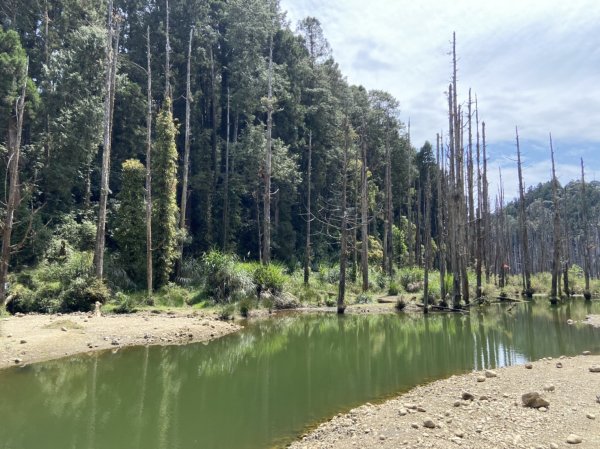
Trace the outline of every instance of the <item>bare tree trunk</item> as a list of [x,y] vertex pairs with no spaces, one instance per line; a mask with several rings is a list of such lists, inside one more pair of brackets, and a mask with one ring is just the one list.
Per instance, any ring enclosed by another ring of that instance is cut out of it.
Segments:
[[449,231],[449,244],[451,256],[451,265],[453,277],[453,307],[457,309],[460,305],[461,297],[460,289],[461,285],[460,278],[461,273],[459,267],[458,243],[457,220],[457,195],[455,161],[455,128],[453,98],[453,85],[450,83],[448,99],[449,111],[449,145],[450,149],[449,160],[449,180],[448,193],[449,213],[448,217]]
[[[172,98],[172,95],[170,81],[171,74],[170,67],[170,50],[171,52],[170,43],[170,32],[169,28],[170,26],[169,13],[170,13],[169,6],[169,1],[165,0],[166,12],[166,18],[165,25],[166,31],[165,54],[165,98]],[[171,103],[171,110],[172,108],[172,101]]]
[[345,292],[346,276],[347,254],[347,241],[348,237],[347,226],[347,191],[348,151],[350,144],[350,136],[348,118],[344,118],[344,148],[343,157],[342,180],[342,189],[341,212],[342,217],[341,224],[340,259],[340,276],[338,289],[337,308],[338,314],[343,314],[345,310]]
[[385,184],[384,188],[385,192],[385,214],[384,225],[383,248],[383,252],[384,256],[383,261],[383,267],[384,271],[388,276],[392,276],[392,270],[393,266],[392,261],[392,253],[393,249],[392,240],[392,224],[393,220],[392,211],[391,161],[391,151],[386,131],[386,143],[385,156],[386,160],[385,169]]
[[569,226],[567,218],[568,214],[568,205],[566,199],[566,188],[563,189],[564,194],[563,205],[563,216],[566,218],[563,220],[564,230],[564,238],[560,239],[562,240],[564,256],[563,273],[563,280],[564,292],[567,297],[571,297],[571,292],[569,282],[570,253],[570,244],[569,246],[570,239]]
[[146,148],[146,199],[145,209],[146,223],[146,271],[147,294],[150,299],[153,292],[153,268],[152,245],[152,194],[151,187],[152,183],[151,166],[152,141],[151,137],[152,133],[152,80],[151,63],[150,40],[150,28],[148,25],[147,32],[147,125]]
[[21,94],[17,100],[15,106],[14,116],[10,115],[8,129],[8,175],[9,179],[8,194],[8,198],[6,206],[4,222],[2,228],[2,245],[0,257],[0,310],[4,310],[9,300],[6,289],[9,265],[11,254],[13,248],[11,243],[15,212],[20,199],[19,170],[24,109],[27,87],[29,61],[27,60],[24,79]]
[[446,293],[445,287],[446,267],[446,247],[444,215],[444,204],[446,203],[442,185],[445,181],[445,175],[444,166],[440,152],[441,140],[441,135],[437,134],[436,144],[437,162],[438,166],[437,189],[438,202],[437,207],[438,248],[439,252],[440,293],[441,301],[445,303]]
[[481,300],[483,296],[482,279],[483,253],[482,211],[483,207],[482,189],[481,185],[482,181],[480,161],[480,144],[479,123],[479,119],[477,101],[477,96],[475,102],[476,128],[476,153],[477,175],[477,195],[476,224],[476,294],[477,300]]
[[[180,210],[180,228],[183,233],[187,230],[187,225],[186,221],[187,213],[188,187],[189,177],[189,163],[190,153],[191,121],[190,117],[191,111],[191,103],[193,100],[191,90],[191,62],[192,44],[194,28],[190,29],[188,49],[186,85],[185,129],[184,148],[183,173]],[[178,267],[179,272],[183,259],[184,243],[182,238],[180,246],[180,253]]]
[[552,275],[550,299],[551,303],[555,303],[559,300],[558,290],[560,263],[560,246],[561,242],[560,233],[560,225],[559,208],[557,190],[557,182],[555,170],[554,154],[551,134],[550,136],[550,144],[552,168],[552,189],[554,213],[553,216],[553,252]]
[[430,190],[430,168],[428,164],[426,166],[425,202],[425,209],[424,214],[425,228],[424,232],[425,246],[424,269],[424,295],[423,299],[424,303],[424,313],[427,313],[429,301],[429,272],[431,261],[431,235],[430,198],[431,194]]
[[471,266],[476,256],[476,249],[477,245],[476,228],[474,189],[474,177],[473,154],[472,129],[472,104],[471,89],[469,89],[468,108],[468,144],[467,167],[468,204],[469,213],[468,214],[467,240],[468,246],[468,259]]
[[590,283],[590,254],[589,231],[589,220],[587,206],[586,187],[585,183],[584,164],[583,159],[581,159],[581,212],[583,223],[583,239],[584,261],[584,277],[585,281],[584,296],[586,300],[591,300]]
[[531,297],[532,293],[530,277],[531,269],[531,263],[529,251],[527,227],[527,221],[525,205],[524,186],[523,182],[521,160],[518,130],[516,127],[516,136],[518,163],[519,191],[519,201],[520,209],[519,219],[521,231],[521,245],[523,256],[523,273],[524,279],[523,292],[527,297]]
[[363,122],[363,132],[361,145],[362,153],[361,176],[361,238],[362,242],[361,249],[362,289],[363,291],[367,291],[369,287],[368,270],[368,216],[368,189],[367,166],[366,124]]
[[104,127],[100,198],[94,257],[94,264],[96,277],[102,280],[103,274],[103,267],[105,243],[106,219],[106,212],[109,189],[110,156],[111,144],[111,131],[112,127],[111,120],[112,113],[111,108],[113,81],[113,70],[115,67],[112,60],[117,58],[113,53],[113,1],[109,0],[108,7],[108,28],[106,48],[106,94],[104,102]]
[[226,136],[225,159],[224,191],[223,223],[223,250],[227,251],[229,244],[229,186],[230,164],[230,96],[229,85],[227,91],[227,127]]
[[272,94],[273,51],[273,37],[271,32],[270,38],[269,57],[268,80],[267,119],[267,134],[266,151],[264,171],[264,189],[263,208],[264,206],[263,219],[264,226],[263,233],[262,264],[266,264],[270,263],[271,255],[271,198],[272,142],[272,117],[273,113]]
[[311,210],[311,182],[312,160],[312,129],[309,132],[308,156],[307,177],[307,213],[306,236],[304,271],[304,284],[309,285],[311,256],[311,223],[312,219]]
[[489,194],[488,190],[487,167],[486,136],[485,129],[485,122],[482,122],[482,139],[483,163],[482,186],[482,207],[483,229],[483,238],[484,240],[482,258],[485,264],[486,283],[490,283],[491,249],[490,251],[491,235],[490,210]]

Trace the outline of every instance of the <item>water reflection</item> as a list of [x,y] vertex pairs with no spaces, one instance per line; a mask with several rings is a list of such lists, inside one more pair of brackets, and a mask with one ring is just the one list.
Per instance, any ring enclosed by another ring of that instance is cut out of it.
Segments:
[[181,347],[140,348],[95,356],[84,356],[0,372],[0,448],[174,448],[254,448],[278,445],[301,432],[308,425],[355,405],[385,397],[431,380],[464,371],[512,364],[542,357],[578,353],[585,349],[600,352],[600,330],[581,325],[569,326],[566,319],[583,319],[587,313],[600,313],[600,304],[569,303],[551,308],[545,301],[517,305],[509,312],[502,305],[466,315],[394,316],[291,316],[253,324],[242,332],[205,345],[200,344]]

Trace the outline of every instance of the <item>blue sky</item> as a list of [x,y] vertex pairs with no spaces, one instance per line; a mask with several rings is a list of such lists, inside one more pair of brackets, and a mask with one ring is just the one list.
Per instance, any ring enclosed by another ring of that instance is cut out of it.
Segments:
[[400,100],[404,122],[410,118],[413,144],[420,147],[425,140],[435,141],[435,132],[447,128],[447,104],[445,96],[451,73],[450,43],[453,31],[457,32],[457,51],[459,59],[459,96],[466,102],[469,87],[477,94],[481,119],[485,120],[490,170],[492,174],[490,194],[496,193],[498,167],[502,168],[506,199],[517,195],[515,125],[519,127],[526,185],[533,185],[550,178],[548,133],[552,132],[557,162],[557,175],[562,184],[579,177],[579,159],[583,156],[586,167],[586,180],[600,180],[600,0],[369,0],[280,0],[294,29],[298,20],[309,15],[319,18],[333,50],[333,55],[351,84],[363,84],[367,89],[385,89]]

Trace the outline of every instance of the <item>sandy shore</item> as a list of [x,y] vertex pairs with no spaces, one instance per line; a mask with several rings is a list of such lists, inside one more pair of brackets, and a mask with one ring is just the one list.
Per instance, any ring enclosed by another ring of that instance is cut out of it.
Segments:
[[[291,448],[362,448],[371,447],[394,448],[434,448],[445,449],[457,447],[484,449],[513,448],[560,448],[573,447],[593,449],[600,447],[600,398],[600,372],[591,372],[589,368],[595,365],[600,367],[600,356],[590,355],[571,358],[545,359],[533,363],[531,369],[521,366],[503,368],[486,373],[476,372],[461,376],[455,376],[416,388],[403,395],[379,405],[367,404],[335,417],[293,444]],[[539,409],[523,407],[522,394],[537,392],[550,403],[548,407]]]
[[177,311],[157,314],[148,312],[125,315],[113,315],[97,316],[83,313],[63,315],[36,315],[14,316],[0,319],[0,369],[17,364],[24,364],[38,362],[86,352],[124,346],[182,344],[210,340],[239,330],[240,326],[232,323],[218,320],[213,313]]

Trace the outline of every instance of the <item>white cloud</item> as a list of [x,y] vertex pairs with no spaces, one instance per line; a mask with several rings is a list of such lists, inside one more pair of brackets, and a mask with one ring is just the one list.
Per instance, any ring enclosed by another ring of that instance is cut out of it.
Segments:
[[[537,147],[546,148],[548,132],[552,131],[572,160],[560,160],[559,169],[562,177],[577,176],[579,156],[583,155],[591,173],[600,169],[600,158],[594,158],[590,148],[600,145],[600,90],[597,79],[600,66],[600,3],[596,0],[504,0],[500,1],[462,0],[372,0],[366,3],[361,0],[281,0],[282,8],[288,10],[292,25],[307,15],[316,16],[320,21],[342,70],[351,83],[361,84],[370,89],[384,89],[395,95],[400,101],[405,122],[410,116],[413,141],[418,147],[425,139],[434,140],[436,131],[447,128],[445,92],[451,76],[450,42],[454,30],[457,34],[457,51],[459,58],[459,93],[465,101],[469,86],[478,94],[481,119],[486,121],[491,160],[502,160],[502,155],[493,153],[494,144],[503,148],[514,139],[514,126],[519,125],[521,137]],[[548,158],[547,152],[533,151],[533,160],[527,170],[532,174],[530,184],[549,179],[549,171],[542,161]],[[578,153],[578,147],[586,147],[586,152]],[[506,181],[511,177],[507,166]]]

